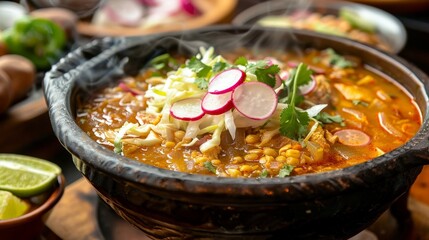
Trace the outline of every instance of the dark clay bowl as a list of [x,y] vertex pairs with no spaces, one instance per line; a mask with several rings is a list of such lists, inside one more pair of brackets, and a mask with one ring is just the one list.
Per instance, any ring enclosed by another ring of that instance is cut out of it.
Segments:
[[[128,38],[108,38],[95,41],[71,53],[63,59],[45,76],[44,87],[53,129],[59,140],[72,155],[76,166],[97,190],[100,197],[122,217],[153,238],[188,239],[344,239],[356,234],[370,225],[402,195],[406,193],[425,164],[429,163],[428,93],[429,79],[425,74],[400,58],[349,40],[305,31],[231,26],[220,26],[200,29],[184,33],[167,33],[149,36]],[[103,86],[125,74],[135,74],[151,58],[165,51],[179,51],[192,54],[199,46],[212,46],[222,50],[240,47],[260,47],[300,49],[307,47],[324,48],[330,47],[341,53],[359,56],[368,64],[395,79],[414,96],[422,112],[424,124],[417,134],[405,145],[368,162],[344,169],[325,173],[270,179],[238,179],[186,174],[157,168],[120,156],[94,142],[75,123],[75,103],[78,98],[88,96],[93,90]]]

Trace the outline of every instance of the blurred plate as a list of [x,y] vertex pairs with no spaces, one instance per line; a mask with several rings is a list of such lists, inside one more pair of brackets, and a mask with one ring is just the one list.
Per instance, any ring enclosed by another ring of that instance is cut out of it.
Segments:
[[199,15],[182,21],[146,28],[125,27],[119,26],[101,26],[93,24],[88,21],[79,21],[77,27],[77,31],[81,34],[87,36],[101,37],[108,36],[131,36],[170,31],[181,31],[201,27],[220,22],[226,18],[233,12],[238,0],[194,0],[194,3],[202,13]]
[[232,23],[236,25],[251,25],[258,24],[258,21],[267,16],[287,16],[300,10],[319,13],[323,15],[331,15],[338,16],[340,9],[346,8],[351,10],[362,18],[370,21],[376,27],[376,33],[388,46],[390,52],[397,53],[404,47],[407,39],[407,33],[402,23],[394,16],[378,8],[356,3],[339,1],[306,1],[283,0],[279,1],[268,1],[257,4],[243,11],[234,18]]

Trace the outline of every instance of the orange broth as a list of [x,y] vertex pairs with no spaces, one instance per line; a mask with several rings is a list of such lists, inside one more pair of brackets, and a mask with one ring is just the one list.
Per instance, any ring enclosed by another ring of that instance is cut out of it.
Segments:
[[[199,145],[212,138],[212,133],[197,135],[197,141],[191,146],[182,146],[192,140],[182,138],[187,124],[184,120],[182,127],[171,129],[169,136],[157,144],[150,146],[140,146],[136,144],[122,142],[122,149],[118,154],[161,168],[197,174],[206,174],[227,177],[271,177],[295,175],[322,172],[344,168],[367,161],[401,146],[417,132],[422,122],[421,114],[412,97],[400,86],[387,76],[365,65],[357,57],[343,56],[356,66],[342,68],[332,65],[325,51],[309,49],[302,54],[274,52],[262,52],[254,53],[242,49],[232,53],[226,53],[221,55],[232,62],[240,56],[244,56],[249,59],[264,59],[266,55],[274,58],[285,72],[291,70],[296,62],[304,62],[313,69],[313,77],[317,87],[304,97],[305,101],[298,106],[304,110],[314,104],[325,103],[329,105],[322,111],[334,116],[341,116],[342,122],[320,123],[306,141],[291,139],[275,131],[275,127],[266,124],[255,127],[238,128],[234,141],[226,130],[222,132],[220,145],[207,152],[200,152]],[[122,78],[122,88],[117,85],[97,91],[90,99],[78,102],[76,122],[92,139],[109,149],[114,149],[114,137],[126,121],[142,125],[149,123],[156,125],[160,117],[152,114],[146,114],[147,101],[151,99],[144,96],[147,89],[156,84],[151,77],[154,70],[147,69],[137,76]],[[344,130],[361,133],[370,138],[342,139],[339,131]],[[316,121],[311,121],[307,128],[310,133]],[[287,174],[282,173],[284,168],[288,169]],[[125,137],[136,137],[131,134]]]

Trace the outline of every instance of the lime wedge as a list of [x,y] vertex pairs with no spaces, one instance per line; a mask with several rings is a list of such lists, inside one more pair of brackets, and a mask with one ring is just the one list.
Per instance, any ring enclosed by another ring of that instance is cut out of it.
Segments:
[[0,220],[4,220],[18,217],[26,213],[29,208],[29,204],[23,201],[17,197],[12,194],[11,192],[5,191],[0,190]]
[[56,180],[57,176],[61,173],[61,168],[54,163],[41,159],[28,156],[13,154],[0,154],[0,190],[5,190],[10,192],[19,197],[30,197],[41,193],[49,189]]

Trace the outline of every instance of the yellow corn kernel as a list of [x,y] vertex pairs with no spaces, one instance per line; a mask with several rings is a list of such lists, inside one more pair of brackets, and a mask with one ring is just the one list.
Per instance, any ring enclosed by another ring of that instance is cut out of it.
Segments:
[[198,164],[203,164],[203,163],[208,161],[208,158],[206,157],[198,157],[195,159],[195,163]]
[[258,159],[259,157],[259,155],[255,153],[249,153],[251,154],[246,154],[244,157],[245,160],[248,161],[253,161]]
[[228,169],[226,170],[228,174],[232,177],[238,177],[242,175],[240,171],[236,169]]
[[283,163],[287,161],[285,160],[288,159],[284,156],[280,156],[282,155],[278,156],[277,156],[275,160],[278,162],[279,162]]
[[215,166],[217,166],[221,164],[221,161],[218,159],[215,159],[211,160],[211,163]]
[[289,149],[285,152],[285,156],[288,157],[293,157],[298,159],[300,156],[301,152],[299,150],[293,149]]
[[252,149],[247,152],[250,154],[252,153],[260,155],[264,152],[263,151],[262,149]]
[[177,140],[182,140],[185,135],[185,132],[182,130],[177,130],[179,131],[175,131],[174,134],[175,138],[179,139]]
[[171,141],[167,141],[165,144],[165,147],[168,148],[172,148],[176,145],[175,142]]
[[260,140],[258,135],[252,134],[248,135],[247,135],[245,139],[246,143],[251,144],[253,144],[259,142],[259,140]]
[[291,144],[288,144],[279,149],[279,154],[284,153],[282,152],[286,152],[286,150],[290,149],[292,147]]
[[242,172],[249,172],[253,171],[253,170],[252,166],[248,165],[243,165],[241,166],[240,166],[239,170]]
[[234,164],[238,164],[244,162],[244,160],[241,156],[237,156],[233,158],[232,163]]
[[278,155],[277,151],[272,148],[267,147],[263,149],[263,154],[266,155],[274,157],[277,157]]
[[286,159],[286,163],[293,166],[297,166],[299,163],[299,159],[294,157],[287,157]]

